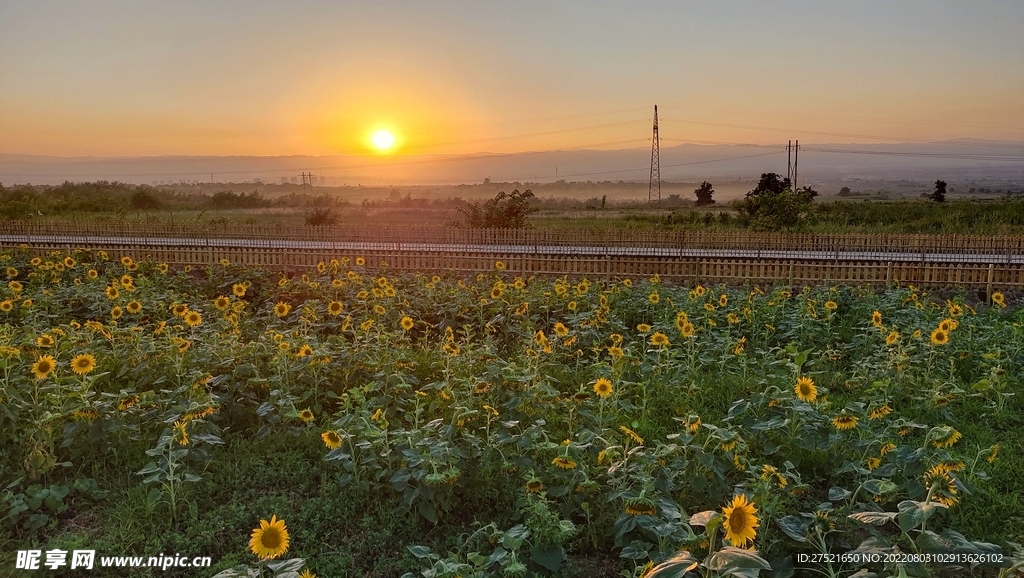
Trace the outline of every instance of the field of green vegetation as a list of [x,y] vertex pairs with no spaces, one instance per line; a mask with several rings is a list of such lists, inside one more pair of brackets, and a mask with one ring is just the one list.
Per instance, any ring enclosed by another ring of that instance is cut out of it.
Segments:
[[[212,556],[209,572],[142,569],[135,576],[261,575],[343,577],[670,576],[692,566],[694,575],[846,576],[862,566],[882,575],[964,576],[969,570],[906,559],[898,563],[799,562],[795,555],[955,552],[980,556],[1003,552],[1006,566],[1024,564],[1024,502],[1020,385],[1024,368],[1024,310],[998,292],[989,308],[963,294],[935,295],[913,288],[667,286],[656,278],[612,281],[517,279],[496,262],[493,272],[466,279],[392,273],[353,254],[290,278],[226,263],[191,273],[95,251],[37,256],[17,250],[0,258],[0,494],[0,568],[12,568],[16,549],[90,549],[112,556]],[[94,569],[89,575],[118,576],[125,571]],[[997,575],[1000,568],[985,564],[975,574]]]

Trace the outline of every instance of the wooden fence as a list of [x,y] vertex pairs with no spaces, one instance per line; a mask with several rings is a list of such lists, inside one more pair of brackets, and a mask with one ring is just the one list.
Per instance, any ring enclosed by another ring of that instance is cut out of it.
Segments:
[[113,259],[127,254],[135,259],[167,263],[173,267],[214,265],[225,259],[234,264],[257,266],[290,274],[314,268],[319,263],[334,259],[364,257],[367,269],[418,272],[428,274],[452,272],[461,276],[494,270],[496,262],[501,261],[510,275],[522,275],[586,277],[593,279],[644,278],[657,274],[666,282],[681,283],[771,284],[784,283],[791,285],[831,283],[883,285],[895,283],[912,284],[922,287],[960,287],[993,290],[1024,290],[1024,263],[983,263],[859,260],[722,258],[610,253],[577,254],[504,250],[500,247],[478,247],[473,251],[447,250],[411,250],[394,243],[387,249],[347,250],[285,247],[193,246],[156,245],[140,236],[129,242],[32,242],[28,248],[34,254],[83,248],[107,250]]

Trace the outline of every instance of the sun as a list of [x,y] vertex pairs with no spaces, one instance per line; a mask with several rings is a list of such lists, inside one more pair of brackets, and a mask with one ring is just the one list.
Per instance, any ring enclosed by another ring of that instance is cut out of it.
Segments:
[[391,149],[395,143],[395,137],[388,130],[378,130],[372,135],[371,140],[375,148],[376,148],[380,151],[386,151]]

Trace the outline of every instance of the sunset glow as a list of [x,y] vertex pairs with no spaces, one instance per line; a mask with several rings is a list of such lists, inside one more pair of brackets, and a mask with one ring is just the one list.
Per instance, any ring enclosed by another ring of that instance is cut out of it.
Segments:
[[392,133],[386,130],[377,130],[371,138],[373,145],[379,152],[386,152],[392,149],[395,144],[395,138]]

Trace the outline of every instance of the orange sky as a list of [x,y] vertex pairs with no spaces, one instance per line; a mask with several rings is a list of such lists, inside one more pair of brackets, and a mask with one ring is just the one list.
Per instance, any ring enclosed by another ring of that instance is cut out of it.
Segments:
[[246,2],[180,2],[161,4],[127,2],[3,4],[0,14],[0,153],[72,156],[375,154],[369,139],[374,130],[389,129],[397,138],[393,154],[507,152],[575,148],[648,147],[653,103],[660,105],[662,142],[723,142],[769,144],[799,138],[802,143],[923,141],[967,137],[1024,141],[1024,3],[1013,0],[972,5],[909,0],[899,3],[851,2],[836,6],[794,1],[766,7],[760,3],[626,2],[417,3],[382,2],[366,7],[304,1],[265,7]]

